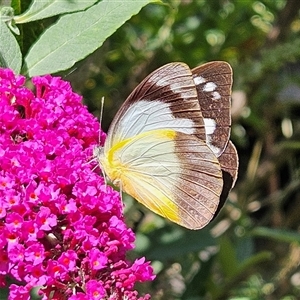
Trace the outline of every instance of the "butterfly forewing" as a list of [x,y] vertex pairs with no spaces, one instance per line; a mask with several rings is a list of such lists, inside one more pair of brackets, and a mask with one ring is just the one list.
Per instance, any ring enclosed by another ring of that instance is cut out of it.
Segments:
[[190,68],[185,63],[170,63],[156,70],[143,80],[135,89],[126,100],[115,117],[111,125],[109,130],[106,144],[108,148],[120,141],[144,132],[164,128],[173,129],[177,131],[189,134],[194,134],[203,139],[205,138],[204,122],[202,117],[198,100],[197,93]]
[[206,141],[218,158],[222,153],[226,146],[230,136],[231,117],[230,113],[231,103],[230,99],[231,95],[232,79],[232,69],[228,63],[219,61],[204,64],[192,70],[194,81],[196,87],[201,110],[204,120],[206,131]]

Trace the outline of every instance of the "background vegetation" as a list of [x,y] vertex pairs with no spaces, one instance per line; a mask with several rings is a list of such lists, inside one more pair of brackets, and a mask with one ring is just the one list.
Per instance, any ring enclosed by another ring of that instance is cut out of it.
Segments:
[[[98,116],[101,96],[105,96],[103,127],[106,131],[116,111],[132,90],[146,75],[163,64],[174,61],[182,61],[193,67],[210,60],[225,60],[231,64],[234,71],[232,140],[237,147],[240,159],[239,178],[219,216],[204,230],[192,232],[170,223],[155,215],[125,195],[127,222],[137,233],[136,252],[151,260],[158,275],[155,281],[147,286],[143,285],[139,288],[151,294],[153,299],[180,299],[185,300],[220,299],[300,299],[300,188],[300,18],[300,0],[294,0],[214,0],[210,1],[200,0],[166,0],[163,5],[155,3],[147,5],[107,39],[99,49],[67,70],[58,74],[71,82],[75,90],[82,95],[91,112]],[[38,35],[51,24],[57,21],[58,15],[45,19],[18,26],[21,30],[21,53],[26,53]],[[21,12],[27,8],[29,1],[22,1]],[[85,47],[83,42],[78,47]]]

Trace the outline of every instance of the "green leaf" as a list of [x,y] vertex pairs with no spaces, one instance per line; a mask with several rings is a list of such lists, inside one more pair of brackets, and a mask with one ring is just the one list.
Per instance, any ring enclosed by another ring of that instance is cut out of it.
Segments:
[[300,148],[300,142],[295,140],[293,141],[284,141],[279,143],[279,145],[282,149],[287,150],[299,150]]
[[258,227],[251,231],[251,235],[253,236],[264,237],[266,238],[284,242],[291,243],[296,242],[300,244],[300,234],[297,232],[288,230],[280,229],[275,229],[264,227]]
[[59,21],[44,32],[37,42],[33,45],[25,59],[27,70],[27,75],[32,76],[53,73],[71,68],[77,62],[93,52],[102,45],[105,40],[133,15],[137,13],[145,5],[153,1],[149,0],[129,1],[117,1],[103,0],[103,1],[82,12],[75,13],[61,17]]
[[5,22],[9,29],[13,32],[18,35],[20,34],[20,32],[18,28],[15,24],[14,19],[14,8],[5,6],[1,8],[1,6],[0,5],[1,10],[0,11],[0,17],[3,22]]
[[81,1],[83,0],[47,0],[49,1],[43,0],[34,0],[31,5],[27,11],[20,15],[15,17],[14,19],[17,24],[32,22],[32,21],[39,20],[53,16],[61,14],[83,10],[91,6],[99,0]]
[[226,276],[229,276],[234,273],[238,270],[239,263],[236,256],[236,251],[234,246],[231,242],[229,238],[223,235],[220,239],[220,245],[219,258],[222,269]]
[[22,63],[22,56],[18,43],[13,34],[8,28],[6,24],[5,23],[0,21],[0,42],[1,40],[0,47],[0,66],[5,68],[9,68],[13,69],[16,74],[20,73],[20,71]]

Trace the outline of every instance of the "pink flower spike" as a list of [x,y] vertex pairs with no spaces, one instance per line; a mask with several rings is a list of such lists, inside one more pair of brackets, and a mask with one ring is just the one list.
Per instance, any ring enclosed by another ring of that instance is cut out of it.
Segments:
[[[32,79],[35,94],[25,86],[25,77],[16,75],[11,70],[0,68],[0,117],[1,121],[0,142],[0,288],[6,284],[5,280],[19,283],[10,285],[9,299],[29,299],[30,291],[34,286],[40,286],[39,293],[43,299],[60,299],[83,300],[113,299],[148,300],[148,295],[140,297],[134,287],[137,282],[143,282],[154,278],[150,264],[143,259],[130,262],[126,257],[128,251],[134,248],[135,235],[131,229],[126,226],[123,216],[123,207],[119,193],[106,186],[98,168],[93,170],[97,163],[87,164],[93,152],[94,147],[99,143],[99,123],[82,103],[82,97],[73,92],[70,84],[60,78],[48,75]],[[107,136],[100,130],[101,144]]]

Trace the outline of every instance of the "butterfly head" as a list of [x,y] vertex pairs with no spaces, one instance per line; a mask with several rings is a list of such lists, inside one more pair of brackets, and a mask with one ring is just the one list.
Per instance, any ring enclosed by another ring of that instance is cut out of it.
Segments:
[[98,163],[102,173],[105,181],[105,185],[107,185],[107,180],[111,182],[116,186],[119,187],[121,186],[121,182],[119,179],[120,174],[119,176],[120,171],[122,174],[122,170],[116,166],[114,169],[112,166],[112,162],[108,160],[107,156],[105,153],[105,148],[101,146],[96,146],[93,150],[93,156],[94,158]]
[[93,153],[94,161],[95,159],[98,163],[102,173],[105,178],[105,174],[103,164],[104,151],[104,147],[100,146],[95,146],[93,150]]
[[100,157],[104,155],[104,147],[100,146],[95,146],[95,148],[93,150],[93,157],[95,157],[98,161]]

